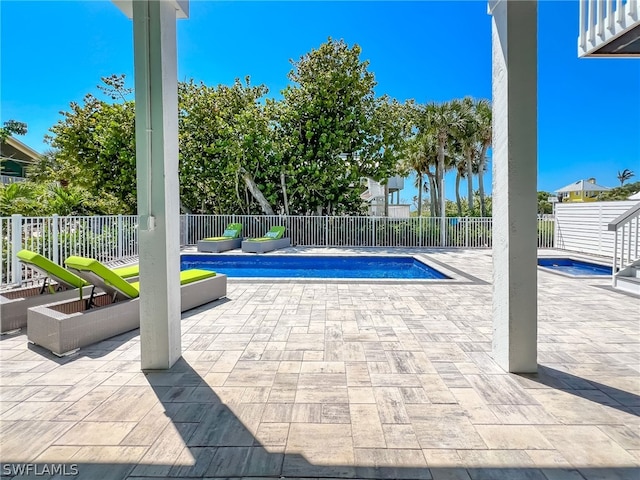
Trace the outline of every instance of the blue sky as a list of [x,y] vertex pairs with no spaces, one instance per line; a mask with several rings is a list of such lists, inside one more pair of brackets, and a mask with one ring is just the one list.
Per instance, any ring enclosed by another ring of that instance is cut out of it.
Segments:
[[[479,98],[491,98],[491,21],[485,1],[339,2],[284,2],[208,1],[192,0],[190,19],[178,21],[178,67],[180,80],[194,79],[212,85],[232,83],[235,78],[250,75],[254,84],[266,84],[275,98],[286,85],[291,62],[331,37],[362,46],[362,58],[370,61],[369,69],[376,75],[378,94],[387,94],[401,101],[412,98],[419,102],[450,100],[468,95]],[[582,178],[595,177],[600,185],[617,186],[616,171],[628,168],[636,172],[635,180],[640,180],[640,61],[636,59],[577,59],[578,1],[539,1],[539,108],[538,189],[551,191]],[[71,101],[79,102],[86,93],[98,93],[95,87],[103,76],[124,73],[133,84],[132,23],[111,2],[93,1],[52,2],[0,1],[0,50],[0,120],[16,119],[28,123],[29,133],[19,139],[41,152],[47,148],[42,139]],[[453,199],[454,175],[447,179],[447,197]],[[416,190],[406,187],[400,197],[410,201]],[[487,174],[485,184],[491,186],[491,173]],[[462,182],[461,193],[467,192]]]

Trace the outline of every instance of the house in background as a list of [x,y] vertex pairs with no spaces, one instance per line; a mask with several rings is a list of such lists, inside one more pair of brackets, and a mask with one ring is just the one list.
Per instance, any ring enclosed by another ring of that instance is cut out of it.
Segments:
[[0,176],[2,184],[6,184],[24,180],[26,176],[26,170],[28,166],[35,163],[41,155],[39,153],[13,137],[9,137],[0,143]]
[[598,185],[597,186],[595,178],[590,178],[586,180],[580,180],[555,191],[557,194],[559,202],[567,203],[586,202],[595,202],[599,194],[610,190],[610,188]]
[[[385,185],[370,178],[363,178],[363,182],[366,182],[367,189],[360,196],[367,204],[368,215],[373,216],[385,216]],[[388,217],[399,218],[406,218],[410,216],[410,205],[400,203],[400,192],[404,187],[404,178],[399,176],[395,176],[388,179],[388,192],[391,198],[388,205]],[[394,193],[395,195],[395,204],[394,201]]]

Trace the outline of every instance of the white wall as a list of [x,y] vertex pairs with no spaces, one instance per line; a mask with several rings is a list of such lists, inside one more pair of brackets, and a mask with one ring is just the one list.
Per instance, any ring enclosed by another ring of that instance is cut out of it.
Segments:
[[572,251],[609,257],[613,257],[613,245],[614,231],[608,231],[608,223],[638,203],[637,201],[612,201],[608,202],[570,203],[556,203],[556,215],[555,244],[557,248]]

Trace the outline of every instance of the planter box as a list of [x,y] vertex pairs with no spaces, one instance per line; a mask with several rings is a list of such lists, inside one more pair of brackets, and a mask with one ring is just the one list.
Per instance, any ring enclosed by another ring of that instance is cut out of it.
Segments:
[[[28,309],[27,333],[28,341],[45,348],[59,356],[65,355],[86,346],[135,329],[140,327],[139,308],[139,298],[110,302],[110,297],[105,294],[101,294],[94,297],[97,306],[86,310],[86,302],[78,300],[57,302]],[[219,274],[213,277],[181,286],[181,308],[182,312],[213,301],[227,295],[227,275]]]
[[[29,308],[56,302],[80,298],[80,293],[79,289],[72,289],[64,290],[53,293],[40,293],[42,286],[35,286],[4,291],[0,295],[0,333],[3,333],[23,328],[27,326],[27,312]],[[84,293],[89,294],[92,287],[84,287]]]

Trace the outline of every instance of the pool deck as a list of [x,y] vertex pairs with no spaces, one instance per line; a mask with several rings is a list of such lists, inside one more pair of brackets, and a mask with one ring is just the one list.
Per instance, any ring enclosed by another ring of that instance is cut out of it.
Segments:
[[[26,334],[0,336],[0,477],[5,478],[68,478],[61,475],[34,475],[66,463],[64,471],[79,479],[236,478],[325,478],[475,480],[604,480],[640,478],[640,298],[610,290],[608,278],[570,278],[538,269],[538,375],[505,374],[491,359],[492,266],[490,250],[377,250],[381,253],[416,252],[465,275],[459,281],[412,284],[404,282],[368,283],[229,280],[228,297],[183,314],[182,328],[183,357],[170,371],[141,374],[138,330],[86,348],[62,360],[26,343]],[[275,252],[329,253],[328,249],[290,249]],[[31,469],[31,476],[11,476],[16,468]]]

